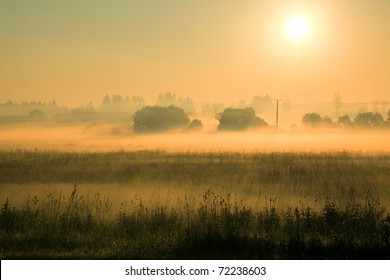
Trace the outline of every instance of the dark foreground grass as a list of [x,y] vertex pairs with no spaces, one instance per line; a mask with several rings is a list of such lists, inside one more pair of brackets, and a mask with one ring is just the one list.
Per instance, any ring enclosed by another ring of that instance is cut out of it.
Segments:
[[43,207],[38,207],[39,202],[30,198],[23,209],[15,209],[6,200],[2,206],[0,218],[0,247],[2,259],[238,259],[390,259],[390,214],[382,209],[376,199],[368,196],[364,204],[351,204],[342,209],[328,200],[322,210],[316,212],[309,208],[288,208],[284,211],[278,211],[272,207],[259,211],[255,211],[241,203],[230,203],[228,199],[208,191],[201,196],[198,208],[190,210],[185,201],[174,208],[158,207],[147,208],[141,202],[130,211],[122,211],[110,219],[102,218],[111,215],[110,202],[98,199],[88,202],[84,197],[79,197],[76,188],[64,205],[60,206],[60,200],[55,198]]
[[[18,150],[20,151],[0,151],[0,190],[3,195],[1,199],[0,230],[0,259],[287,259],[390,259],[390,216],[389,212],[390,166],[390,155],[340,152],[306,153],[287,152],[283,153],[255,153],[193,152],[173,153],[154,151],[95,153],[68,153]],[[135,200],[125,196],[125,191],[144,189],[143,195],[154,196],[154,190],[167,188],[173,188],[175,202],[165,203],[162,196],[156,196],[155,203],[145,203],[140,196]],[[28,191],[37,185],[49,186],[46,194],[22,196],[9,190],[21,188]],[[85,196],[77,185],[105,186],[108,196],[100,195],[93,190]],[[116,191],[123,192],[123,201],[111,200],[115,183],[124,185]],[[68,193],[56,188],[56,184],[66,184],[75,188]]]

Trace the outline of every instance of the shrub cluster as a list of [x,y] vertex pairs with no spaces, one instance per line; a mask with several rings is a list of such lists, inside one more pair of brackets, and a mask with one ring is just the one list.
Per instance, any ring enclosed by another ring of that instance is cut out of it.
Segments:
[[229,108],[225,109],[222,113],[218,113],[216,117],[219,122],[218,130],[235,130],[237,131],[246,129],[251,128],[267,127],[268,125],[264,120],[256,116],[255,111],[253,108],[248,107],[243,109],[237,108]]
[[134,132],[139,133],[146,133],[161,132],[173,129],[181,128],[189,124],[189,119],[186,114],[184,110],[172,105],[168,107],[152,106],[147,106],[139,110],[135,113],[133,118],[134,124]]
[[309,113],[305,114],[302,118],[302,123],[307,126],[314,127],[324,126],[331,127],[335,127],[350,128],[354,127],[361,128],[385,128],[390,127],[390,109],[388,115],[388,119],[385,121],[383,117],[380,113],[374,112],[364,112],[357,114],[353,120],[347,115],[340,116],[337,121],[338,122],[333,122],[331,118],[327,116],[322,117],[316,113]]

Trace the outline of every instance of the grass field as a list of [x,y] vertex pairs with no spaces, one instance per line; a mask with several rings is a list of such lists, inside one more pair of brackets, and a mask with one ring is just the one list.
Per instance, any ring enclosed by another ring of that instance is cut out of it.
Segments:
[[222,259],[390,259],[390,153],[336,152],[167,152],[162,150],[102,152],[66,152],[35,150],[2,150],[0,154],[0,195],[1,199],[0,230],[1,259],[25,258],[29,259]]

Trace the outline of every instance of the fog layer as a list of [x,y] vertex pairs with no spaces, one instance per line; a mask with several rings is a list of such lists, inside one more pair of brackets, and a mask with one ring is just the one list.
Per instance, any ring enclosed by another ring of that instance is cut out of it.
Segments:
[[327,151],[338,150],[372,152],[390,152],[390,131],[370,130],[322,130],[318,129],[296,130],[276,130],[272,128],[265,130],[241,132],[207,132],[187,133],[181,132],[158,134],[138,135],[134,134],[129,126],[114,124],[97,124],[99,125],[58,127],[50,126],[26,126],[22,125],[9,127],[5,126],[0,126],[0,145],[2,149],[34,149],[68,151],[107,151],[122,150],[129,151],[151,149],[158,149],[170,151],[224,151],[238,151],[243,152],[260,151]]

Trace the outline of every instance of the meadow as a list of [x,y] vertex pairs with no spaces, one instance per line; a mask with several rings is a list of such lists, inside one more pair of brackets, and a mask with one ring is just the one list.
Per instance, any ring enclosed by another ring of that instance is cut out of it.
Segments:
[[352,151],[243,152],[225,151],[185,151],[169,152],[162,150],[119,151],[105,152],[74,152],[38,150],[0,150],[0,194],[1,200],[0,229],[0,259],[238,259],[390,259],[390,154]]

